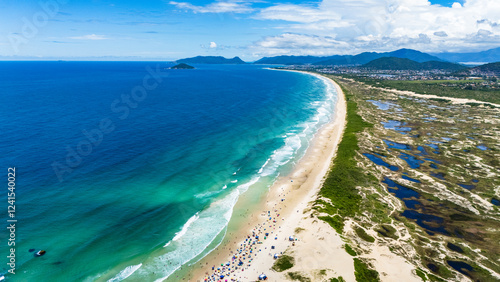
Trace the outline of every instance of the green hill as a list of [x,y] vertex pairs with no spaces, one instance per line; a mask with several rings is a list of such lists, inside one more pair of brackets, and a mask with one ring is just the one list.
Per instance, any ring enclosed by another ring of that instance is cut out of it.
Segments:
[[177,60],[177,63],[194,64],[244,64],[246,63],[239,58],[240,57],[235,57],[231,59],[228,59],[221,56],[195,56],[197,57],[188,58]]
[[184,63],[180,63],[180,64],[174,66],[169,69],[193,69],[195,68],[191,66]]
[[375,70],[431,70],[438,69],[440,70],[455,71],[467,68],[458,64],[439,61],[429,61],[420,63],[406,58],[388,57],[383,57],[369,62],[363,65],[363,67]]

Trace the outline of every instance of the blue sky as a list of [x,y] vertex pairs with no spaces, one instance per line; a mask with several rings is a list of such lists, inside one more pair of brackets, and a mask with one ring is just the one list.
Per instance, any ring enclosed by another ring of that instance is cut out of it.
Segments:
[[0,58],[6,59],[27,58],[54,59],[89,59],[171,60],[198,55],[220,55],[228,57],[239,56],[248,62],[264,56],[281,55],[317,55],[354,54],[366,51],[387,51],[403,48],[410,48],[428,52],[452,51],[462,52],[483,50],[500,46],[500,0],[465,0],[459,1],[437,0],[345,0],[297,1],[228,0],[212,1],[167,0],[131,1],[23,0],[15,1],[0,0]]

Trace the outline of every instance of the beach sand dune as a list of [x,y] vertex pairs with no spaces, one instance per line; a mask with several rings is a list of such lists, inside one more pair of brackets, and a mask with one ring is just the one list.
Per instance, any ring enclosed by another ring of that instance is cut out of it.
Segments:
[[[328,79],[335,87],[338,94],[334,115],[331,121],[320,129],[312,141],[304,157],[299,161],[291,174],[280,178],[274,183],[256,211],[248,215],[247,220],[235,234],[228,234],[232,237],[210,254],[197,263],[200,267],[194,270],[184,281],[257,281],[260,274],[265,274],[269,281],[281,281],[288,280],[286,272],[298,272],[314,281],[323,281],[328,278],[341,276],[347,281],[355,281],[353,257],[344,250],[345,240],[329,225],[311,215],[310,204],[316,199],[324,178],[329,169],[342,136],[346,120],[346,101],[341,89],[336,83]],[[360,256],[377,260],[373,264],[381,274],[382,281],[419,281],[412,273],[413,267],[402,258],[392,254],[386,246],[375,246],[371,252]],[[277,272],[271,269],[276,257],[284,254],[291,255],[295,260],[295,264],[289,271]],[[326,78],[318,75],[322,79]]]

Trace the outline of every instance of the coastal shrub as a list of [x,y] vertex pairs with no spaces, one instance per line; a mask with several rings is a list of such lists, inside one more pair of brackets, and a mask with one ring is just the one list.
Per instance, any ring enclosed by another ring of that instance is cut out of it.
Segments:
[[304,228],[298,227],[296,228],[295,228],[294,232],[297,234],[305,230]]
[[330,199],[334,207],[334,211],[328,210],[330,215],[333,212],[337,213],[342,217],[348,216],[353,217],[359,212],[360,203],[362,198],[358,193],[356,187],[367,181],[367,178],[362,169],[357,166],[357,161],[355,160],[356,152],[359,148],[356,133],[361,132],[364,128],[373,126],[371,123],[365,122],[357,112],[357,103],[352,99],[353,95],[346,89],[342,86],[342,90],[346,98],[347,110],[347,123],[345,127],[343,136],[338,148],[336,156],[333,162],[333,166],[326,178],[320,191],[320,196]]
[[337,277],[339,278],[332,278],[331,277],[330,282],[345,282],[345,281],[342,276]]
[[288,271],[287,276],[292,280],[303,282],[311,282],[311,279],[302,275],[300,272],[289,272]]
[[380,224],[379,228],[375,229],[378,233],[381,236],[396,239],[398,239],[398,237],[396,234],[396,230],[393,226],[385,224],[381,225]]
[[374,238],[368,234],[366,232],[363,228],[359,227],[356,227],[355,230],[356,234],[361,238],[366,241],[372,243],[375,241],[375,238]]
[[424,282],[427,281],[427,277],[425,273],[426,272],[424,272],[420,269],[419,268],[417,269],[416,270],[417,277],[418,275]]
[[321,276],[325,276],[327,271],[326,269],[323,269],[319,271],[319,275]]
[[343,219],[338,215],[336,215],[332,217],[330,216],[321,216],[317,218],[320,219],[328,223],[337,233],[341,234],[343,233],[344,223]]
[[291,268],[294,266],[295,260],[292,256],[287,255],[283,255],[277,259],[276,260],[272,267],[272,269],[278,272],[282,272]]
[[346,252],[352,256],[356,256],[358,254],[347,244],[345,244],[345,248]]
[[378,272],[375,270],[369,268],[368,265],[359,259],[358,258],[354,258],[354,264],[356,281],[361,282],[376,282],[380,281]]

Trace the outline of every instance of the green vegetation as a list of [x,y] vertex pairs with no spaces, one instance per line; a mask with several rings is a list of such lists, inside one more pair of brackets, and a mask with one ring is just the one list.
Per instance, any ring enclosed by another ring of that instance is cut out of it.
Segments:
[[380,225],[379,228],[375,229],[375,231],[377,231],[380,236],[387,237],[395,239],[398,239],[398,237],[396,234],[396,230],[392,225],[384,224],[382,225]]
[[361,282],[371,282],[380,281],[378,272],[369,268],[368,265],[359,259],[358,258],[354,258],[354,262],[355,272],[356,281]]
[[427,281],[427,277],[424,271],[423,271],[419,268],[417,268],[416,271],[417,276],[419,276],[424,282]]
[[325,276],[326,275],[326,271],[328,270],[325,269],[323,269],[319,271],[319,275],[321,276]]
[[272,269],[278,272],[282,272],[291,268],[294,266],[295,260],[292,256],[287,255],[283,255],[276,260],[272,267]]
[[346,252],[352,256],[357,256],[357,253],[347,244],[345,244],[345,248]]
[[338,215],[336,215],[332,217],[330,216],[321,216],[317,218],[320,219],[328,223],[333,228],[338,232],[336,233],[342,234],[344,226],[344,224],[343,219]]
[[[366,181],[368,177],[364,173],[362,169],[358,167],[355,158],[356,151],[359,149],[356,133],[361,132],[364,128],[372,126],[370,123],[365,122],[357,112],[357,103],[353,100],[353,96],[347,89],[343,88],[342,89],[346,98],[347,108],[347,123],[342,140],[339,145],[336,158],[333,163],[333,167],[325,180],[320,192],[320,196],[330,199],[333,205],[327,204],[329,209],[338,214],[342,217],[349,216],[353,217],[359,210],[360,203],[362,198],[358,193],[356,187]],[[344,221],[340,218],[322,217],[320,219],[327,221],[337,232],[341,231],[339,221]]]
[[373,60],[368,63],[363,65],[363,67],[371,69],[384,70],[431,70],[438,69],[452,71],[456,71],[465,69],[466,67],[458,64],[446,62],[436,61],[428,61],[420,63],[406,58],[388,57],[385,57]]
[[363,228],[359,227],[356,227],[355,230],[356,234],[361,238],[366,241],[372,243],[375,241],[375,238],[374,238],[368,234],[366,232]]
[[330,282],[345,282],[345,281],[342,276],[337,277],[339,278],[332,278],[331,277]]
[[295,228],[294,232],[297,234],[305,230],[304,228],[298,227],[296,228]]
[[300,272],[288,272],[287,275],[291,280],[294,280],[302,282],[311,282],[311,279],[302,275]]
[[181,64],[176,65],[170,68],[173,69],[193,69],[195,68],[191,66],[184,63],[179,63]]
[[382,87],[396,89],[406,91],[412,91],[419,94],[431,94],[444,97],[462,98],[473,99],[486,102],[496,103],[500,103],[500,89],[487,86],[483,86],[481,80],[417,80],[413,81],[393,80],[380,80],[362,77],[354,77],[355,79],[376,87]]

